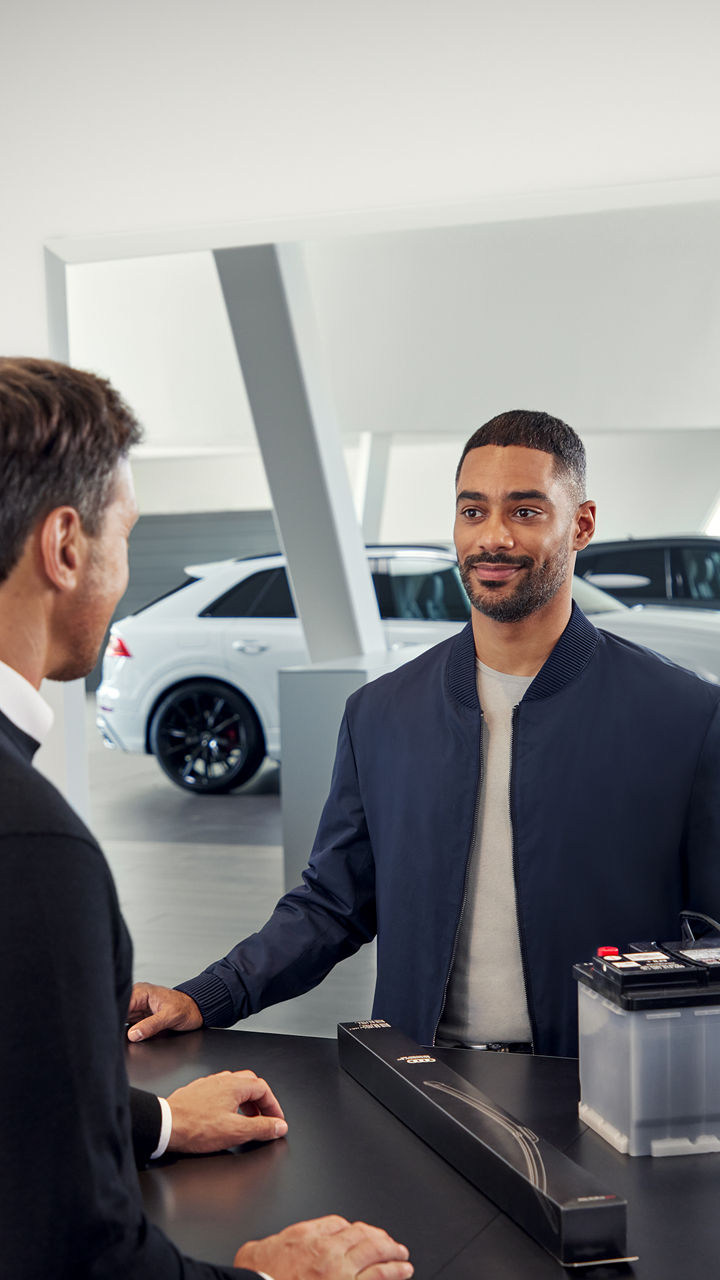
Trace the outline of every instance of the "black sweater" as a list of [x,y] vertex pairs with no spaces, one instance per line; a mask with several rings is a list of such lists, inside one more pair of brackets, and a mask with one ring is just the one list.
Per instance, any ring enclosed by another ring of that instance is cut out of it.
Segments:
[[63,798],[30,764],[37,744],[0,713],[0,971],[2,975],[0,1076],[0,1277],[16,1280],[121,1280],[202,1280],[257,1279],[256,1273],[186,1259],[144,1216],[132,1151],[124,1054],[124,1025],[131,984],[131,942],[119,909],[111,874],[97,843]]

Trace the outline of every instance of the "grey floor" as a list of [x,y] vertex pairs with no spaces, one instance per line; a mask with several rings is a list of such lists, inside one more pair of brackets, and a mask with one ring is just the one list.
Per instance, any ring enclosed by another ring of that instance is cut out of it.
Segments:
[[[246,787],[226,796],[188,796],[166,779],[152,757],[127,755],[105,749],[94,726],[94,699],[88,696],[87,723],[92,826],[103,847],[117,883],[121,905],[135,944],[135,977],[171,986],[191,977],[265,922],[283,889],[279,779],[279,767],[268,763]],[[365,947],[358,955],[340,964],[318,988],[302,997],[271,1008],[242,1022],[243,1029],[334,1036],[337,1023],[369,1016],[374,982],[374,948]]]

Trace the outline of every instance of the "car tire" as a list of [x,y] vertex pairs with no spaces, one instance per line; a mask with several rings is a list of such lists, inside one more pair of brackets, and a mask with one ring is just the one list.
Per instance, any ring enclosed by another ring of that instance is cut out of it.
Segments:
[[231,687],[216,681],[196,680],[175,688],[160,702],[153,716],[149,736],[150,748],[164,772],[179,788],[199,794],[215,794],[227,792],[248,781],[258,770],[265,756],[263,734],[255,712],[243,695]]

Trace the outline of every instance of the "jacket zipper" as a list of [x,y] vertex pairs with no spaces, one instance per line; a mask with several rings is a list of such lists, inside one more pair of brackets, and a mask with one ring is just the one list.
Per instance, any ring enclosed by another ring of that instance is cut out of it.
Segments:
[[435,1045],[438,1027],[443,1015],[446,1004],[450,978],[453,969],[461,926],[464,914],[467,898],[467,889],[471,855],[474,844],[478,817],[482,778],[482,729],[485,716],[480,708],[480,732],[478,736],[478,762],[476,774],[477,778],[477,786],[470,840],[466,856],[463,890],[460,909],[457,919],[450,961],[446,975],[441,1006],[432,1037],[432,1044]]
[[531,1049],[534,1054],[537,1033],[530,994],[529,971],[526,944],[519,907],[517,853],[515,835],[515,807],[514,800],[516,765],[516,740],[515,729],[519,711],[519,703],[513,707],[511,725],[511,760],[509,786],[509,811],[513,856],[513,874],[515,889],[517,924],[526,1000],[531,1032]]

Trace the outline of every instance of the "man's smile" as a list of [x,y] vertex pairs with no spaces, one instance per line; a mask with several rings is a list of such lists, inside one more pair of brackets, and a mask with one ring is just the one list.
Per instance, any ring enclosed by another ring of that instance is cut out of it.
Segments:
[[532,561],[530,557],[524,556],[513,559],[504,554],[489,553],[479,554],[466,557],[462,569],[465,574],[471,574],[479,584],[488,586],[501,585],[513,579],[518,574],[520,570],[532,567]]
[[488,582],[505,582],[517,574],[524,565],[490,564],[484,562],[480,562],[472,567],[474,573],[481,581]]

